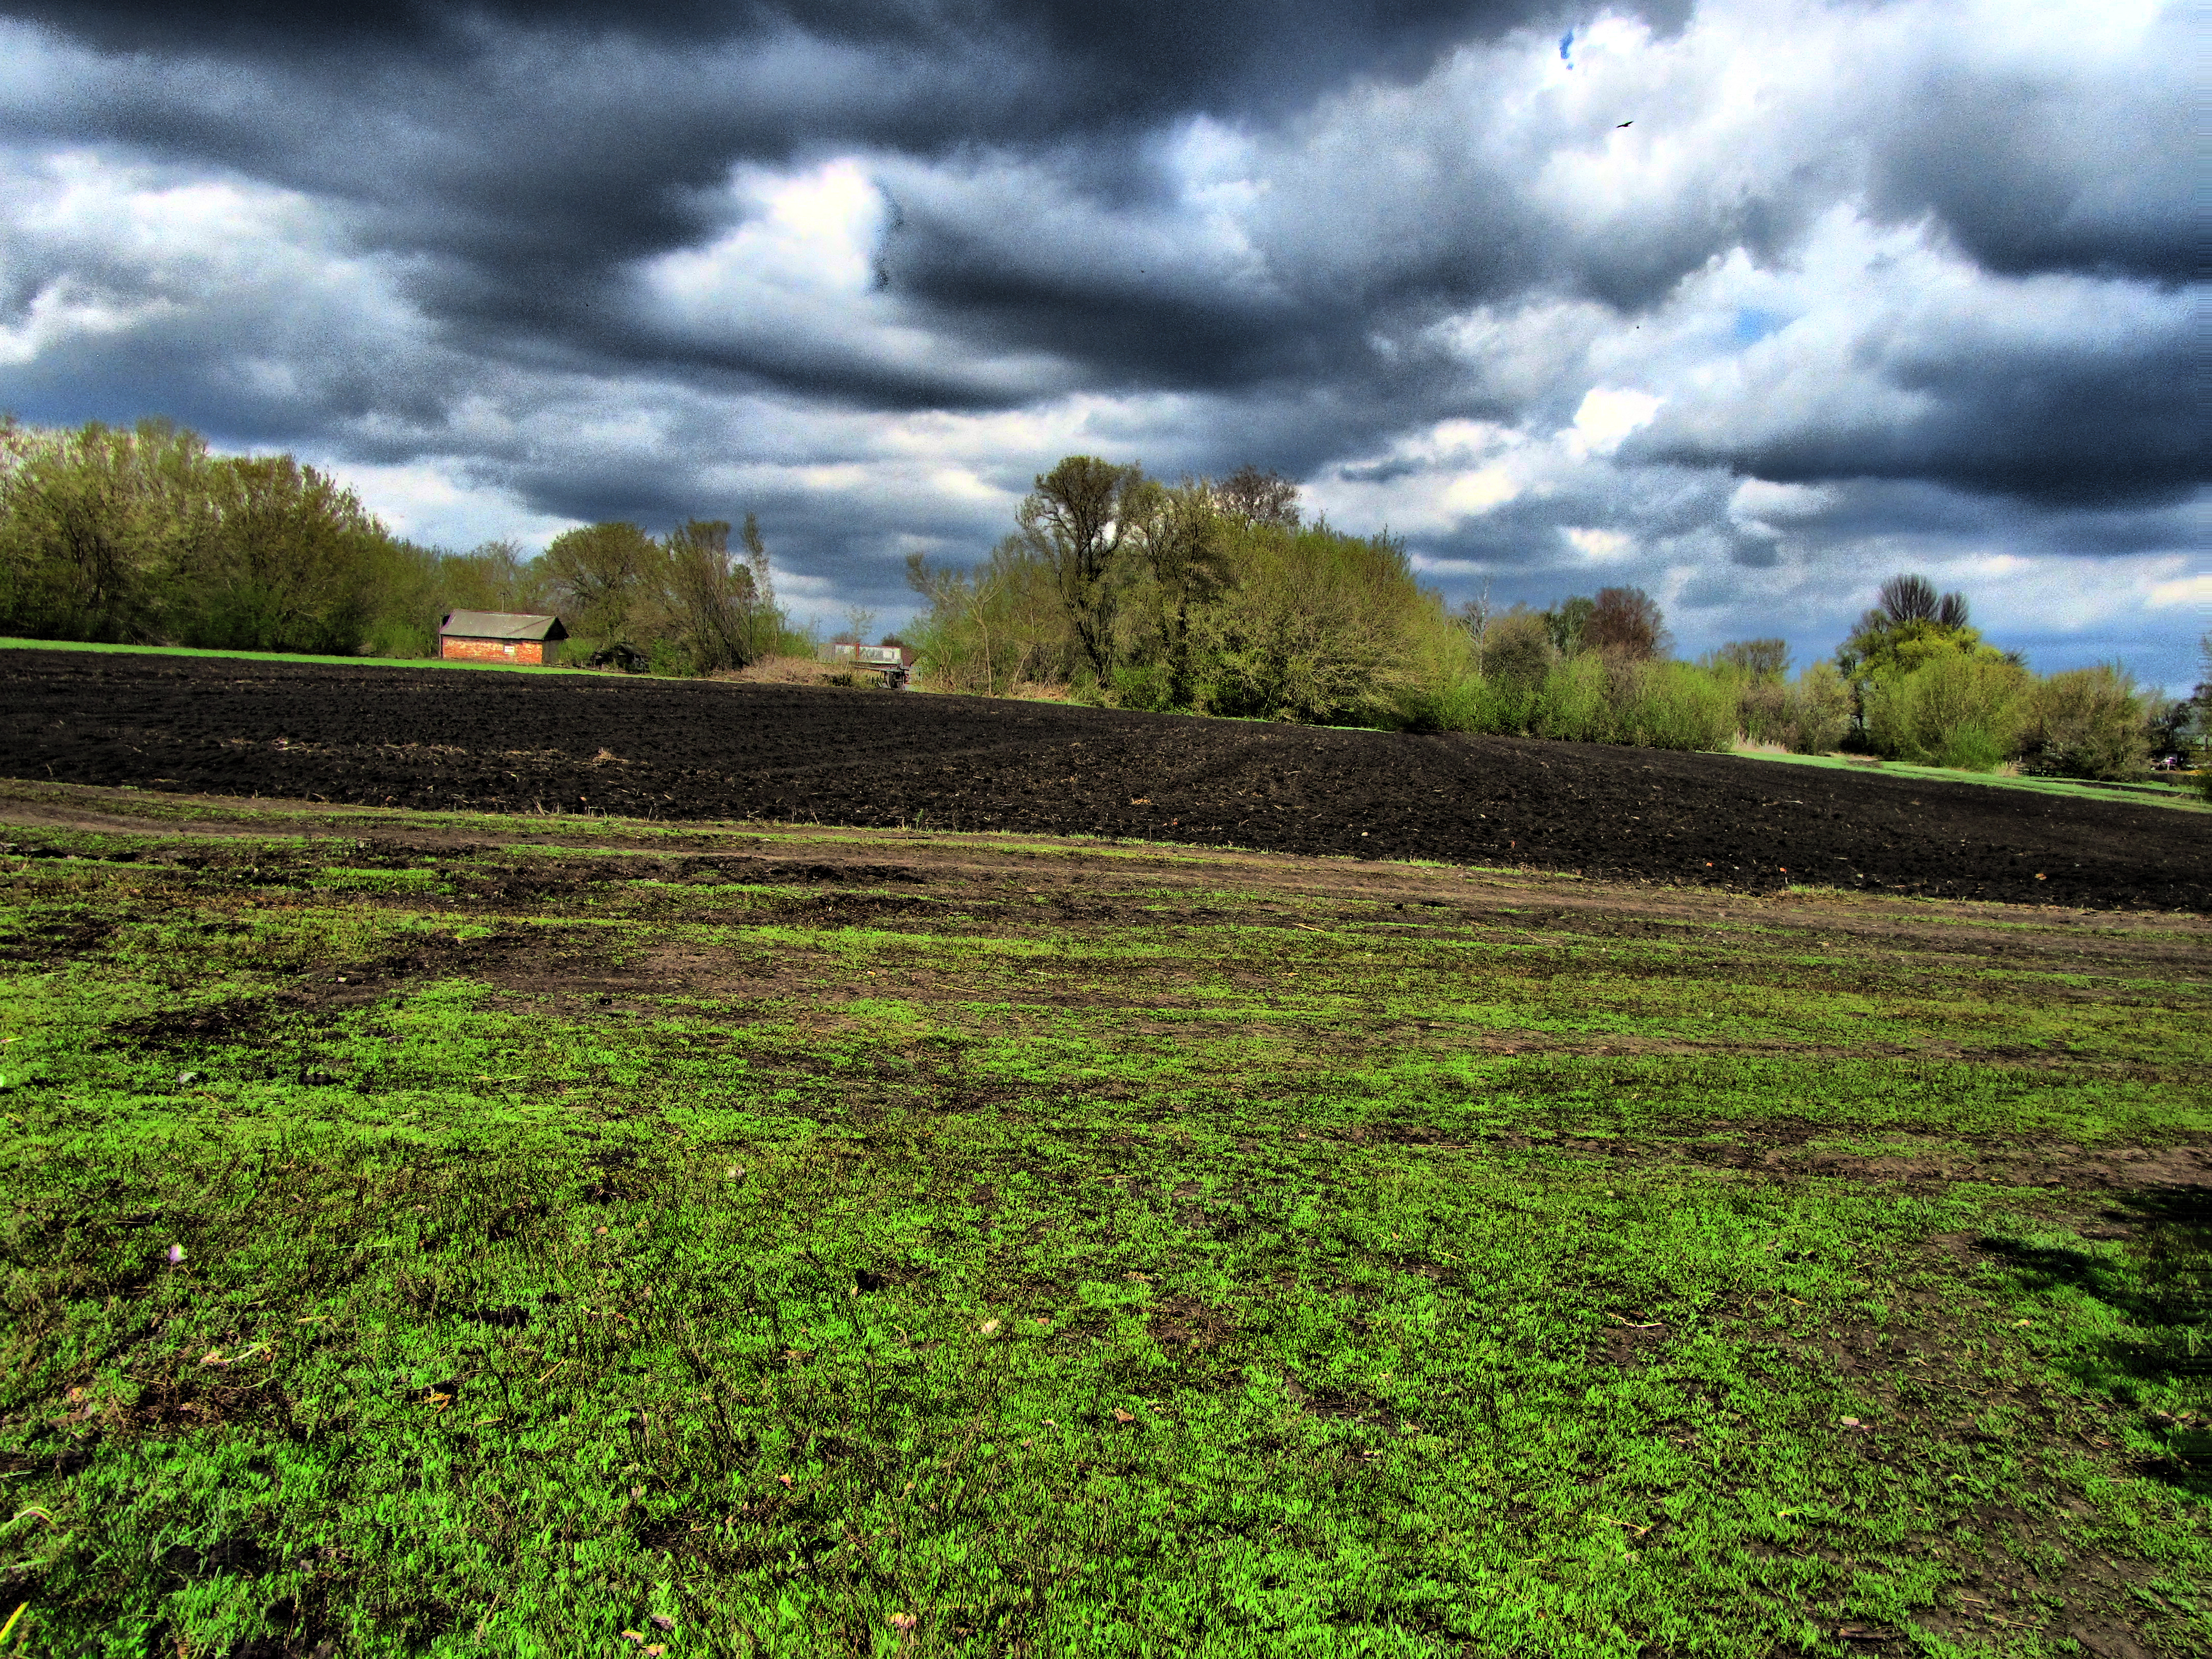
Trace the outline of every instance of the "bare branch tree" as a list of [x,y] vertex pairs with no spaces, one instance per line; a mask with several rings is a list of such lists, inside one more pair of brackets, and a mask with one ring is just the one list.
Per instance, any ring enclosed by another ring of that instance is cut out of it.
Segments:
[[1021,507],[1017,519],[1032,547],[1052,563],[1078,643],[1102,682],[1110,672],[1114,651],[1115,592],[1110,575],[1131,527],[1129,508],[1144,504],[1142,469],[1137,465],[1119,465],[1091,456],[1069,456],[1035,480],[1036,489]]

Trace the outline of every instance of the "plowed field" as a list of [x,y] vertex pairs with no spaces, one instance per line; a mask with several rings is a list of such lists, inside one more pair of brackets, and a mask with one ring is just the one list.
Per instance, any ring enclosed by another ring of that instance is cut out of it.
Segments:
[[0,772],[23,778],[425,809],[602,813],[674,819],[770,819],[1119,836],[1269,850],[1524,867],[1766,890],[1802,884],[2087,906],[2202,910],[2212,905],[2212,841],[2205,817],[2163,808],[1711,756],[1482,737],[1309,729],[975,699],[781,687],[14,650],[0,654]]

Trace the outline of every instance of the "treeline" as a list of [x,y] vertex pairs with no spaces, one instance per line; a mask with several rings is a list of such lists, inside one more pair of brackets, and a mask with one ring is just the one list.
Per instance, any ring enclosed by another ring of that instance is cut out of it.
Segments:
[[439,622],[453,609],[561,613],[570,629],[572,659],[609,647],[624,662],[678,674],[737,668],[781,649],[811,650],[775,603],[763,538],[749,517],[732,547],[728,522],[698,520],[659,538],[629,523],[597,524],[562,534],[536,558],[502,541],[458,554],[395,538],[348,489],[292,458],[216,457],[198,434],[157,419],[125,431],[96,423],[63,430],[25,427],[0,421],[0,632],[22,637],[398,658],[435,656]]
[[1725,750],[1741,742],[1813,754],[1850,749],[1896,759],[1984,769],[2002,765],[2089,777],[2124,778],[2203,734],[2212,690],[2180,702],[2140,691],[2124,672],[2107,666],[2036,678],[2012,654],[1990,648],[1971,625],[1966,600],[1911,575],[1891,581],[1836,655],[1793,675],[1784,641],[1734,641],[1694,663],[1674,660],[1661,608],[1639,588],[1613,586],[1543,611],[1474,601],[1454,611],[1418,582],[1401,544],[1389,536],[1357,538],[1304,518],[1292,483],[1249,466],[1226,479],[1164,483],[1136,467],[1077,455],[1036,478],[1010,534],[973,570],[952,572],[910,558],[908,578],[928,607],[908,632],[927,683],[947,690],[1004,696],[1052,690],[1123,707],[1328,724],[1492,732],[1680,749]]
[[[2157,757],[2202,752],[2212,735],[2212,637],[2204,684],[2185,701],[2145,692],[2114,665],[2037,677],[1972,628],[1966,599],[1912,575],[1893,579],[1833,656],[1793,673],[1782,641],[1735,641],[1692,664],[1674,659],[1661,609],[1638,588],[1613,586],[1542,611],[1473,602],[1454,610],[1418,583],[1402,544],[1307,521],[1291,481],[1248,466],[1225,480],[1157,481],[1136,466],[1075,455],[1036,478],[1011,532],[978,567],[953,572],[911,558],[908,575],[927,607],[908,634],[926,684],[956,692],[1073,696],[1125,708],[1327,724],[1495,732],[1660,747],[1725,750],[1741,741],[1815,754],[1845,750],[1947,766],[2125,778]],[[216,457],[198,435],[163,421],[57,430],[0,421],[0,633],[29,637],[384,657],[434,656],[438,622],[452,609],[561,613],[570,630],[569,659],[596,656],[665,673],[708,673],[815,649],[776,603],[758,526],[697,520],[658,538],[627,522],[568,531],[533,559],[506,542],[456,554],[397,539],[334,479],[290,458]]]

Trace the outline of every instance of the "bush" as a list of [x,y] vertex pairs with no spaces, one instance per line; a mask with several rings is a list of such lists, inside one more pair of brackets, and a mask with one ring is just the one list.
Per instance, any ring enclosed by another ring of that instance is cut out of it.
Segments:
[[1794,723],[1790,686],[1777,676],[1740,680],[1735,684],[1735,724],[1744,740],[1753,744],[1789,744],[1792,739]]
[[1607,659],[1591,652],[1566,656],[1554,664],[1541,684],[1530,723],[1531,734],[1543,738],[1587,742],[1613,741],[1613,699],[1617,691]]
[[1153,712],[1168,711],[1173,705],[1172,674],[1165,663],[1138,665],[1121,664],[1110,670],[1108,683],[1111,703],[1118,708]]
[[1357,538],[1322,527],[1297,530],[1255,523],[1230,531],[1237,586],[1191,624],[1194,671],[1200,708],[1215,714],[1322,724],[1395,724],[1401,703],[1416,684],[1407,635],[1423,603],[1402,546],[1388,538]]
[[2144,704],[2130,675],[2114,665],[2055,673],[2036,685],[2030,695],[2022,750],[2024,765],[2039,772],[2093,779],[2123,779],[2141,775],[2148,767],[2149,739]]
[[1849,684],[1832,663],[1823,661],[1810,665],[1788,693],[1785,741],[1793,753],[1825,754],[1838,749],[1850,732],[1853,712],[1853,700]]
[[1555,663],[1534,696],[1528,731],[1545,738],[1680,750],[1725,751],[1731,746],[1736,730],[1736,693],[1733,684],[1685,662],[1635,660],[1620,656],[1587,652]]
[[1476,642],[1465,627],[1448,612],[1440,594],[1424,592],[1407,620],[1404,655],[1404,679],[1393,723],[1410,731],[1468,730],[1477,707]]
[[1736,701],[1729,688],[1688,663],[1661,660],[1633,665],[1636,681],[1613,740],[1644,747],[1723,752],[1731,747],[1736,727]]
[[1876,752],[1892,759],[1978,770],[1991,770],[2019,749],[2031,677],[2017,664],[2002,657],[1945,652],[1911,671],[1874,682],[1865,695],[1867,739]]
[[974,695],[1006,696],[1026,683],[1066,683],[1077,651],[1051,565],[1018,536],[1003,539],[988,562],[965,573],[931,568],[919,554],[908,559],[908,583],[928,601],[929,608],[908,628],[906,635],[917,652],[917,673],[932,690]]

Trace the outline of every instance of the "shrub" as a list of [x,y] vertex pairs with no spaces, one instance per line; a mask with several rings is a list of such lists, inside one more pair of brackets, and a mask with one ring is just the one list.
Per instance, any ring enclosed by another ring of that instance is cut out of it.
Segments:
[[1692,665],[1668,661],[1644,661],[1587,651],[1554,664],[1541,684],[1527,730],[1543,737],[1644,747],[1721,751],[1729,749],[1735,732],[1736,696],[1733,684]]
[[1173,677],[1166,663],[1135,664],[1122,663],[1114,667],[1107,677],[1111,702],[1118,708],[1147,711],[1164,711],[1173,707]]
[[1561,659],[1553,665],[1542,683],[1530,724],[1532,734],[1546,738],[1591,742],[1613,741],[1615,684],[1607,659],[1593,653],[1583,653]]
[[2022,750],[2025,763],[2036,771],[2085,778],[2123,779],[2146,770],[2149,738],[2143,702],[2130,675],[2114,665],[2054,673],[2034,686],[2029,696]]
[[1820,661],[1809,665],[1795,685],[1788,688],[1786,743],[1794,753],[1822,755],[1838,749],[1850,732],[1853,713],[1851,690],[1832,662]]
[[1660,660],[1632,665],[1634,684],[1614,740],[1646,747],[1723,752],[1730,748],[1736,728],[1737,702],[1731,688],[1688,663]]
[[1929,659],[1914,670],[1875,681],[1866,693],[1865,715],[1867,738],[1876,752],[1890,758],[1977,770],[1990,770],[2019,749],[2030,678],[2024,668],[2006,658],[1946,652]]
[[1314,723],[1371,724],[1393,720],[1414,678],[1408,658],[1407,629],[1424,604],[1402,545],[1387,537],[1354,538],[1319,526],[1296,531],[1256,523],[1228,531],[1237,585],[1191,624],[1198,702],[1210,713]]
[[1743,738],[1753,744],[1790,743],[1793,726],[1791,688],[1779,678],[1761,678],[1733,681],[1735,724]]
[[1534,712],[1529,704],[1544,683],[1559,655],[1546,615],[1516,607],[1492,619],[1487,626],[1477,672],[1497,690],[1521,708],[1511,729],[1524,729]]
[[928,601],[930,608],[907,629],[921,679],[933,689],[973,695],[1010,696],[1017,686],[1036,683],[1066,684],[1077,653],[1052,567],[1018,535],[1003,539],[987,562],[965,573],[932,569],[919,554],[908,559],[909,584]]
[[1480,706],[1480,682],[1475,670],[1477,642],[1466,628],[1447,611],[1440,594],[1424,592],[1407,619],[1404,654],[1405,683],[1399,697],[1395,723],[1410,731],[1472,730]]

